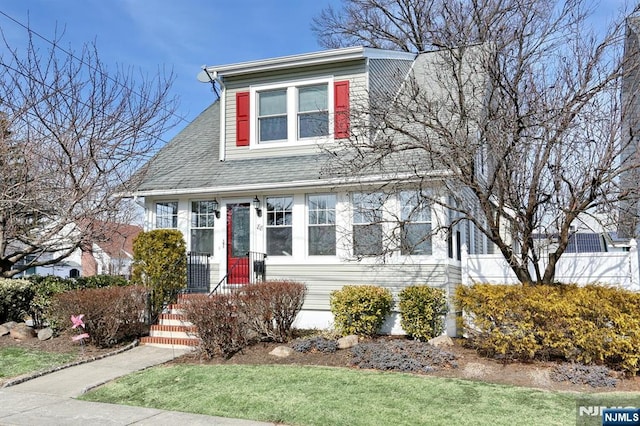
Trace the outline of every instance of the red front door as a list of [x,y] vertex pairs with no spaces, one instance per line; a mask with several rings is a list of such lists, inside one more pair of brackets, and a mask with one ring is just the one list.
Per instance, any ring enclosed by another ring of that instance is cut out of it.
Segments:
[[238,204],[227,204],[227,271],[229,284],[249,284],[249,261],[250,239],[250,203],[240,203]]

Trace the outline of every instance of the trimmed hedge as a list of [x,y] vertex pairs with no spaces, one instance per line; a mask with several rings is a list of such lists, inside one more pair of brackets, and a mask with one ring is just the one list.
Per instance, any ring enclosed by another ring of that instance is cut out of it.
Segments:
[[371,336],[377,334],[384,321],[386,316],[391,312],[393,301],[391,293],[388,289],[376,286],[368,285],[361,286],[345,286],[340,290],[333,291],[330,295],[330,301],[331,311],[335,318],[335,326],[338,332],[344,335],[353,334]]
[[140,286],[128,286],[124,287],[110,287],[69,291],[55,295],[48,310],[47,317],[52,319],[59,329],[71,329],[72,324],[70,319],[72,315],[84,314],[85,331],[89,334],[91,343],[101,347],[110,347],[127,339],[141,336],[146,330],[146,326],[143,321],[147,295],[147,290]]
[[444,316],[447,312],[447,302],[445,293],[443,290],[424,285],[407,287],[400,292],[399,297],[399,305],[401,313],[401,324],[404,330],[409,336],[419,340],[425,341],[437,336],[441,335],[444,329]]
[[24,317],[30,314],[30,303],[34,296],[34,292],[31,284],[28,280],[0,278],[0,324],[9,321],[22,321]]
[[640,294],[618,289],[595,285],[580,287],[573,285],[499,285],[477,284],[470,287],[461,286],[456,289],[456,303],[463,312],[463,328],[473,346],[490,356],[506,359],[530,360],[535,359],[559,359],[586,364],[605,365],[634,375],[640,368],[640,317],[639,312]]

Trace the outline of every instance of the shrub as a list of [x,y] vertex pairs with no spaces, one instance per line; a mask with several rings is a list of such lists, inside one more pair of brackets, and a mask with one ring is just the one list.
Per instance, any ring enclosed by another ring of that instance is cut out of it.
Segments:
[[94,275],[96,276],[81,277],[75,278],[77,288],[94,288],[117,287],[126,286],[130,284],[128,280],[121,276],[103,275]]
[[47,313],[54,297],[61,293],[72,290],[77,289],[77,283],[73,279],[63,278],[55,276],[41,276],[35,275],[28,278],[32,284],[34,292],[33,298],[30,304],[30,314],[36,326],[42,326],[46,321],[55,331],[67,324],[57,324],[55,317],[47,317]]
[[187,320],[193,324],[201,341],[200,348],[203,354],[209,358],[220,356],[227,358],[248,345],[250,340],[248,334],[247,316],[243,310],[244,304],[237,293],[215,295],[211,297],[205,296],[189,298],[184,304],[184,312]]
[[9,321],[22,321],[24,317],[30,313],[30,305],[34,295],[33,288],[30,282],[26,280],[16,279],[10,279],[0,278],[0,324]]
[[466,317],[464,328],[472,345],[488,355],[505,359],[510,358],[524,360],[557,358],[584,364],[602,364],[634,374],[638,371],[640,358],[637,349],[640,345],[640,319],[636,312],[640,302],[640,294],[617,289],[594,285],[579,287],[575,285],[542,285],[534,286],[512,285],[506,286],[478,284],[470,287],[459,287],[456,292],[457,303]]
[[447,303],[445,294],[443,290],[438,289],[427,286],[411,286],[402,290],[399,295],[399,305],[401,313],[401,324],[405,332],[410,336],[419,340],[425,341],[442,334],[444,327],[444,316],[447,311]]
[[353,334],[366,335],[370,336],[376,334],[383,323],[386,317],[391,311],[393,299],[389,290],[381,287],[373,286],[345,286],[340,290],[333,291],[330,296],[330,301],[331,311],[335,318],[335,324],[338,331],[344,335]]
[[71,327],[70,316],[84,314],[85,329],[90,336],[90,341],[98,347],[110,347],[129,338],[138,337],[145,331],[145,326],[142,320],[146,302],[147,290],[140,286],[129,286],[125,287],[111,287],[92,289],[73,290],[56,295],[53,299],[47,316],[55,319],[56,323],[70,329]]
[[290,281],[266,281],[250,285],[243,289],[249,323],[250,328],[264,338],[273,340],[277,342],[284,342],[290,340],[292,336],[292,325],[296,316],[302,308],[306,293],[306,286],[301,283]]
[[164,305],[175,301],[178,291],[186,286],[186,248],[184,240],[180,231],[168,229],[160,229],[140,233],[134,241],[133,246],[134,255],[132,277],[131,284],[144,286],[151,290],[151,301],[150,312],[151,320],[154,322],[162,311]]

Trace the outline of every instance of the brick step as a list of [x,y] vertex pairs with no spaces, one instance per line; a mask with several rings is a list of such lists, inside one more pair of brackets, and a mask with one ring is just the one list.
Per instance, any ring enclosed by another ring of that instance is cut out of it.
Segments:
[[171,325],[152,325],[150,329],[150,337],[166,337],[189,338],[198,338],[195,336],[196,328],[193,326]]
[[200,340],[196,338],[172,337],[165,337],[147,336],[140,339],[140,343],[146,345],[162,347],[170,347],[194,348],[199,345]]

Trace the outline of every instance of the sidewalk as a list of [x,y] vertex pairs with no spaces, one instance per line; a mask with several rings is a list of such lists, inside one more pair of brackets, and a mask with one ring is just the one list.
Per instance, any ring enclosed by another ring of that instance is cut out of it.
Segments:
[[166,362],[185,353],[183,349],[170,349],[147,346],[139,346],[130,350],[98,360],[64,369],[12,386],[0,389],[0,425],[153,425],[174,425],[178,424],[235,426],[254,425],[270,425],[272,424],[245,420],[231,419],[147,408],[81,401],[74,399],[87,391],[124,375]]

